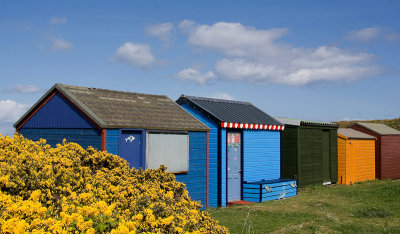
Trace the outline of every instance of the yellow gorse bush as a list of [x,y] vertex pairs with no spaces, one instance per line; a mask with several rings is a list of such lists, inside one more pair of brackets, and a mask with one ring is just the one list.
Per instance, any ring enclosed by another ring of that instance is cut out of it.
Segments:
[[12,138],[8,136],[4,137],[0,136],[0,232],[5,233],[42,232],[65,233],[99,233],[103,232],[118,233],[228,233],[227,229],[220,225],[205,212],[200,210],[200,203],[190,200],[184,184],[177,182],[174,175],[166,171],[165,166],[155,170],[144,170],[129,169],[128,163],[118,156],[104,152],[98,151],[90,147],[86,151],[77,144],[64,142],[53,148],[46,144],[45,139],[36,142],[26,139],[21,135],[16,134]]

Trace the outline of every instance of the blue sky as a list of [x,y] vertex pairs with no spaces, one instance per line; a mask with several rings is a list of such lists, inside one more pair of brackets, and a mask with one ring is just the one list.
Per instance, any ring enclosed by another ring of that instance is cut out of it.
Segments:
[[334,121],[348,119],[382,119],[399,117],[400,57],[400,1],[154,1],[0,1],[0,134],[13,134],[12,124],[55,83],[59,83],[145,93],[164,94],[175,100],[182,94],[240,100],[251,102],[269,114],[275,116],[324,121]]

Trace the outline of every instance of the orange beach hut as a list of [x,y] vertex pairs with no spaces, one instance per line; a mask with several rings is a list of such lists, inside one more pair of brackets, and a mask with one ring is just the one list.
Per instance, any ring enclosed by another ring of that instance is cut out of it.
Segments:
[[376,139],[375,137],[352,129],[338,128],[338,183],[348,185],[357,182],[368,180],[375,180],[375,143]]

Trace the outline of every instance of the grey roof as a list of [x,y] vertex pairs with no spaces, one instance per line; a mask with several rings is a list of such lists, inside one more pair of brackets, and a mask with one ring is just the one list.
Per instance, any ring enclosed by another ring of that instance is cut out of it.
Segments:
[[182,95],[176,102],[180,104],[185,103],[189,105],[194,106],[201,111],[206,113],[212,116],[216,121],[223,122],[239,123],[258,124],[279,125],[283,125],[281,123],[269,115],[259,109],[249,102],[236,101],[210,98],[198,97]]
[[58,84],[56,84],[19,120],[13,126],[18,125],[49,95],[55,91],[59,92],[75,105],[101,128],[129,128],[159,130],[192,131],[209,131],[208,127],[185,110],[168,97],[163,95],[156,95],[127,92],[95,88],[91,88]]
[[301,120],[296,119],[292,119],[279,117],[275,117],[275,119],[276,119],[280,122],[286,125],[300,126],[301,122]]
[[274,118],[286,125],[298,126],[302,125],[313,126],[319,126],[334,127],[338,127],[338,125],[334,123],[325,122],[311,121],[304,120],[294,119],[280,117],[276,117]]
[[376,139],[375,137],[349,128],[339,128],[337,133],[351,139]]
[[400,131],[390,127],[384,124],[378,123],[371,123],[357,122],[356,125],[358,125],[370,130],[378,134],[383,135],[400,135]]

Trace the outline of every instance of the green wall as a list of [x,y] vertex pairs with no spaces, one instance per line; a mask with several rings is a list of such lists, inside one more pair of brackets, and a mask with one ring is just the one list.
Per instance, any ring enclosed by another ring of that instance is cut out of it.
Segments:
[[[337,132],[337,128],[313,126],[286,126],[284,131],[282,133],[282,146],[281,173],[283,178],[290,178],[298,179],[299,186],[302,186],[310,184],[321,184],[325,182],[323,178],[323,170],[329,170],[326,174],[331,175],[329,180],[333,183],[337,182]],[[324,167],[323,160],[323,132],[325,131],[329,132],[329,147],[330,161],[327,162],[331,164]]]

